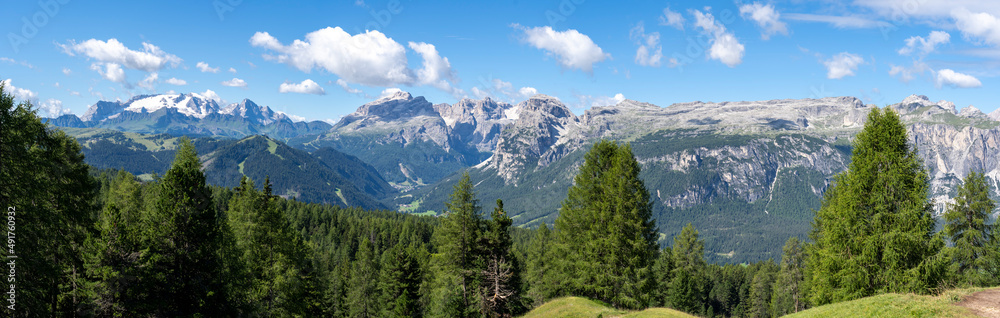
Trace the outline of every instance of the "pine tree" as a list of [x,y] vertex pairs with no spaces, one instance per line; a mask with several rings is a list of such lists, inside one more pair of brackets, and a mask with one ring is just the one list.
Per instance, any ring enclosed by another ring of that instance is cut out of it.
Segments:
[[421,315],[422,311],[420,299],[420,289],[423,278],[423,270],[419,261],[419,253],[416,246],[403,247],[397,244],[382,254],[382,266],[378,284],[381,295],[382,312],[379,317],[416,317]]
[[831,187],[824,195],[822,206],[816,213],[811,239],[815,242],[808,254],[812,277],[811,301],[817,305],[860,298],[884,292],[925,292],[937,284],[938,263],[925,261],[938,252],[943,242],[932,238],[935,222],[931,214],[932,206],[928,199],[928,177],[914,148],[909,145],[906,129],[897,114],[891,110],[874,108],[868,116],[866,124],[853,143],[853,156],[848,170],[837,175]]
[[587,297],[603,301],[620,308],[642,308],[649,303],[649,295],[654,285],[651,268],[655,260],[657,250],[655,225],[652,219],[652,205],[648,191],[639,176],[640,168],[633,155],[629,145],[621,146],[613,142],[602,140],[594,145],[585,156],[585,161],[568,192],[555,223],[556,244],[554,258],[559,260],[558,272],[561,291],[567,294]]
[[378,317],[379,309],[377,301],[378,289],[378,278],[379,268],[378,255],[374,248],[370,238],[366,237],[361,237],[358,245],[357,260],[352,264],[350,289],[348,292],[348,300],[351,317]]
[[952,272],[956,277],[956,283],[963,285],[978,286],[992,286],[998,282],[997,276],[1000,275],[1000,252],[997,248],[996,227],[995,222],[989,222],[990,215],[997,206],[989,196],[989,188],[982,173],[970,171],[957,191],[954,204],[950,204],[948,209],[944,216],[946,223],[944,227],[944,232],[950,239],[954,246],[946,249],[946,253],[950,256],[952,265]]
[[707,292],[706,288],[708,280],[706,269],[707,265],[704,259],[704,241],[698,239],[698,231],[689,222],[674,239],[674,244],[672,248],[672,262],[673,266],[672,277],[669,287],[669,305],[679,310],[691,313],[701,313],[705,308]]
[[160,181],[150,212],[144,222],[145,249],[140,262],[145,270],[143,286],[147,298],[140,304],[153,315],[164,316],[220,315],[235,311],[230,306],[239,302],[230,296],[226,281],[224,264],[220,256],[224,242],[223,221],[216,212],[194,147],[186,137],[182,139],[173,164]]
[[749,311],[747,316],[756,318],[771,317],[770,303],[773,292],[772,287],[774,283],[774,277],[778,271],[778,267],[770,258],[768,261],[762,262],[754,275],[751,282],[749,298]]
[[651,306],[669,306],[669,290],[672,277],[672,273],[674,266],[672,256],[672,250],[668,248],[660,251],[657,259],[653,267],[653,271],[656,285],[653,292]]
[[804,276],[803,272],[805,256],[798,237],[791,237],[787,241],[783,248],[783,254],[780,266],[780,270],[776,278],[774,286],[771,306],[772,316],[777,317],[782,316],[800,311],[805,308],[805,303],[804,290],[802,287]]
[[435,302],[437,310],[450,316],[467,317],[479,315],[476,295],[480,284],[479,276],[483,266],[481,259],[482,250],[478,244],[483,231],[483,222],[480,216],[480,208],[468,173],[464,173],[462,178],[454,187],[454,191],[450,196],[450,202],[446,203],[448,211],[441,221],[441,226],[434,234],[440,255],[438,259],[441,272],[437,273],[439,284]]
[[557,284],[552,281],[552,260],[549,252],[552,242],[552,234],[547,225],[543,223],[538,229],[533,237],[527,250],[527,257],[526,280],[529,286],[527,293],[528,297],[532,300],[532,306],[539,306],[557,294],[553,287]]
[[488,317],[510,317],[523,311],[521,300],[521,266],[513,253],[513,244],[510,234],[512,219],[507,216],[503,208],[503,200],[497,199],[497,206],[494,210],[483,234],[481,242],[484,267],[481,272],[482,282],[480,289],[480,296],[481,312]]
[[229,202],[227,211],[228,225],[233,234],[238,258],[245,269],[244,275],[249,276],[248,287],[244,289],[248,303],[259,307],[255,311],[266,316],[283,316],[306,315],[314,297],[305,289],[311,285],[310,268],[307,259],[310,253],[301,236],[291,228],[288,221],[276,206],[277,197],[271,193],[269,181],[265,181],[265,188],[263,192],[256,189],[252,180],[244,176]]

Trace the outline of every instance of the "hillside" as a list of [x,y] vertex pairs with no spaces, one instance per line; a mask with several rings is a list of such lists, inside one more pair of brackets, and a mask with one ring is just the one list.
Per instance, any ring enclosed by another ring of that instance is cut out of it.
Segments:
[[[208,183],[226,187],[236,187],[244,174],[260,184],[269,176],[276,194],[306,202],[325,203],[374,209],[386,208],[376,200],[396,192],[372,167],[354,157],[326,148],[320,149],[312,153],[290,147],[278,140],[258,135],[238,140],[223,138],[197,138],[192,141],[199,154]],[[148,180],[155,174],[162,175],[172,163],[179,138],[168,134],[151,135],[94,128],[61,128],[80,142],[87,163],[97,168],[123,169]]]
[[694,317],[694,316],[674,310],[665,308],[649,308],[641,311],[629,312],[616,309],[605,306],[597,302],[583,298],[575,297],[565,297],[552,300],[532,310],[521,318],[535,318],[584,317],[589,318],[598,316],[609,318],[613,317],[630,318],[671,318]]
[[[810,309],[797,313],[785,316],[791,318],[824,317],[975,317],[976,313],[968,308],[962,307],[963,301],[974,293],[984,291],[980,288],[952,290],[938,296],[928,296],[909,294],[885,294],[844,302],[826,305]],[[992,315],[1000,314],[998,308],[994,306]],[[1000,289],[993,289],[987,292],[996,294]]]

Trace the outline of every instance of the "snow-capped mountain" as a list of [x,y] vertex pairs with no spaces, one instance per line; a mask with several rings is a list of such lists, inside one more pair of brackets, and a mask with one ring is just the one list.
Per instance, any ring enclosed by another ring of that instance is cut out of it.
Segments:
[[276,137],[286,138],[325,131],[330,128],[330,124],[320,121],[306,122],[303,118],[289,115],[266,106],[259,105],[248,99],[223,106],[217,100],[198,93],[177,94],[138,95],[126,101],[101,101],[94,104],[79,118],[73,115],[65,115],[51,121],[52,125],[68,127],[93,127],[147,133],[163,133],[241,137],[253,134],[269,134]]

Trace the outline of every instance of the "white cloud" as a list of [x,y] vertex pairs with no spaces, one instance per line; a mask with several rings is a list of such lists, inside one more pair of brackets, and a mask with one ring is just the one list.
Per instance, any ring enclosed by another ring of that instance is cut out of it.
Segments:
[[528,98],[532,96],[537,95],[538,93],[537,89],[536,89],[532,87],[521,87],[518,92],[520,96],[524,98]]
[[945,44],[950,41],[950,36],[947,32],[941,31],[932,31],[926,39],[919,36],[914,36],[905,40],[905,46],[897,51],[900,55],[909,55],[915,52],[920,56],[924,56],[934,51],[938,45]]
[[933,71],[929,66],[921,61],[915,60],[912,67],[899,66],[891,64],[890,65],[889,75],[894,77],[898,76],[900,81],[904,83],[907,83],[912,80],[918,75],[921,75],[928,71]]
[[639,22],[634,28],[630,30],[630,37],[639,46],[636,51],[635,62],[640,65],[645,66],[659,67],[661,65],[662,53],[662,47],[659,41],[660,36],[659,32],[653,32],[647,35],[644,31],[644,26],[643,22]]
[[198,94],[207,99],[216,101],[219,104],[225,104],[225,101],[222,99],[220,97],[217,93],[209,89],[208,88],[205,92]]
[[349,82],[372,86],[387,86],[401,84],[409,85],[414,82],[412,71],[407,68],[407,60],[404,47],[377,30],[370,31],[352,36],[339,27],[333,28],[328,27],[307,34],[304,40],[296,40],[287,46],[282,44],[267,32],[256,32],[250,40],[252,46],[264,48],[279,53],[275,55],[263,55],[267,59],[289,65],[307,73],[316,68],[328,71]]
[[597,107],[604,106],[612,106],[622,102],[626,99],[623,94],[619,93],[613,96],[596,96],[577,94],[573,95],[577,98],[578,102],[574,107],[579,108]]
[[43,102],[39,101],[37,93],[27,89],[15,87],[12,83],[12,79],[6,79],[2,81],[5,92],[13,95],[16,100],[28,102],[37,107],[41,111],[45,111],[40,115],[52,118],[71,113],[70,109],[63,108],[62,101],[50,98]]
[[863,58],[857,55],[846,52],[842,52],[823,62],[828,71],[827,78],[832,79],[840,79],[846,76],[853,76],[855,75],[854,71],[864,62]]
[[520,29],[524,33],[523,41],[538,49],[544,50],[548,55],[556,58],[561,66],[568,69],[579,69],[588,73],[593,73],[593,65],[611,57],[606,53],[587,36],[574,29],[570,29],[566,31],[555,31],[549,26],[529,28],[514,24],[514,27]]
[[196,67],[202,72],[214,73],[218,73],[219,69],[218,67],[213,68],[209,66],[210,65],[204,62],[197,62]]
[[789,13],[784,15],[785,18],[789,20],[811,22],[816,22],[827,23],[839,28],[857,28],[861,29],[872,28],[883,28],[892,26],[889,23],[857,16],[839,16],[827,15],[807,14]]
[[393,88],[387,88],[382,91],[379,96],[379,99],[388,97],[392,96],[397,93],[403,92],[403,90],[399,88],[391,87]]
[[703,13],[697,10],[693,10],[692,13],[695,17],[695,26],[700,28],[705,32],[712,35],[712,44],[708,51],[708,57],[718,60],[730,67],[734,67],[742,63],[742,58],[745,52],[744,47],[732,33],[727,31],[723,25],[715,20],[711,13]]
[[227,70],[231,73],[235,73],[233,74],[237,73],[237,70],[235,68],[231,67]]
[[26,67],[30,69],[34,69],[36,67],[26,61],[17,61],[11,58],[5,57],[0,57],[0,62],[6,62],[12,64],[17,64]]
[[238,87],[245,88],[247,87],[247,83],[243,80],[238,78],[233,78],[233,79],[221,82],[221,86],[222,85],[230,87]]
[[71,75],[73,71],[68,68],[63,68],[62,71],[63,74],[67,76]]
[[103,64],[104,68],[102,68],[102,64],[98,63],[93,63],[90,69],[96,71],[105,79],[113,82],[120,83],[127,86],[128,85],[125,74],[123,69],[120,64],[114,63],[107,63]]
[[150,91],[155,91],[155,85],[158,80],[158,73],[154,72],[152,72],[143,80],[138,83],[138,86],[146,89]]
[[165,83],[177,86],[182,86],[187,85],[187,82],[185,80],[174,78],[170,78],[166,80]]
[[759,27],[763,29],[762,36],[763,40],[768,40],[771,35],[778,34],[788,35],[787,25],[783,22],[779,21],[780,15],[771,4],[764,5],[758,2],[751,3],[740,6],[740,13],[743,18],[753,20]]
[[458,82],[458,77],[452,69],[449,60],[445,57],[441,57],[434,45],[425,43],[408,42],[409,48],[421,55],[423,62],[423,68],[416,71],[417,82],[422,85],[429,85],[437,88],[443,91],[448,92],[457,97],[464,95],[464,91],[453,86],[452,83]]
[[306,79],[300,83],[296,83],[286,82],[281,84],[279,88],[279,93],[298,93],[303,94],[326,95],[325,90],[318,84],[310,79]]
[[671,11],[669,7],[663,8],[663,15],[659,17],[660,25],[669,26],[673,27],[680,30],[684,29],[683,23],[684,25],[685,20],[681,14],[677,12]]
[[962,33],[965,38],[990,44],[1000,47],[1000,20],[995,15],[984,12],[974,13],[963,7],[954,9],[951,13],[951,17],[955,20],[955,25]]
[[129,49],[116,39],[112,38],[105,42],[100,40],[92,39],[79,43],[71,40],[68,44],[64,44],[60,45],[66,54],[73,56],[76,54],[81,54],[104,63],[120,65],[126,68],[150,72],[157,71],[167,66],[176,67],[182,60],[175,55],[169,54],[158,47],[152,44],[146,42],[142,43],[143,47],[143,51],[137,51]]
[[936,72],[935,83],[937,88],[941,88],[945,85],[957,88],[970,88],[981,87],[982,83],[976,78],[970,75],[956,72],[950,69],[942,69]]
[[363,94],[362,90],[356,88],[350,87],[348,82],[342,79],[338,79],[336,82],[337,85],[341,87],[347,92],[353,94]]

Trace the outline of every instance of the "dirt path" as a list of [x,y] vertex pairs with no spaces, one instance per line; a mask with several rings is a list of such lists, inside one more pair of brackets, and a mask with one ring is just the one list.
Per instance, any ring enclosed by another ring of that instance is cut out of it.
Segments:
[[975,293],[968,296],[962,301],[957,303],[957,305],[971,309],[972,312],[982,317],[996,318],[1000,318],[1000,289],[992,289]]

